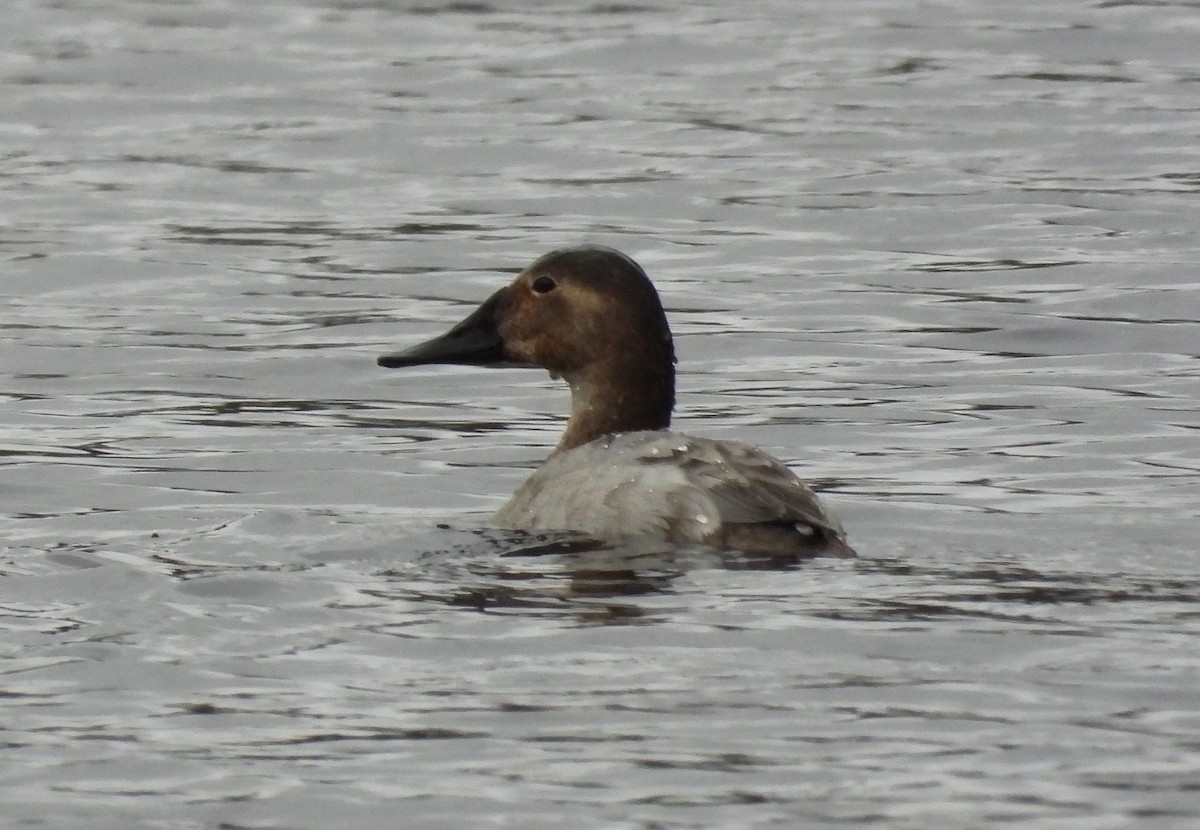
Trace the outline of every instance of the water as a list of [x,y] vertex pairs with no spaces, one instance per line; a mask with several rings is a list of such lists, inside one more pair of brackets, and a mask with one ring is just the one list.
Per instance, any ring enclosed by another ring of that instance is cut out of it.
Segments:
[[[880,827],[1185,828],[1200,819],[1200,568],[1196,550],[1200,305],[1197,293],[1198,10],[1194,3],[774,2],[668,4],[28,2],[7,8],[0,62],[2,368],[0,790],[6,826],[115,828],[536,827],[621,828]],[[559,431],[567,393],[539,372],[433,367],[386,373],[373,356],[441,331],[544,250],[585,241],[613,245],[638,257],[662,289],[681,352],[679,429],[758,443],[794,464],[842,515],[860,560],[783,563],[710,553],[556,552],[486,530],[485,518],[543,457]]]

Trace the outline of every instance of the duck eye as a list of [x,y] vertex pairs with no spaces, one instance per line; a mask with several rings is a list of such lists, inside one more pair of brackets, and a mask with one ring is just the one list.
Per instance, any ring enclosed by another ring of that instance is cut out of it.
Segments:
[[547,276],[538,276],[533,282],[531,286],[534,292],[541,294],[547,293],[553,290],[557,287],[557,283],[551,278]]

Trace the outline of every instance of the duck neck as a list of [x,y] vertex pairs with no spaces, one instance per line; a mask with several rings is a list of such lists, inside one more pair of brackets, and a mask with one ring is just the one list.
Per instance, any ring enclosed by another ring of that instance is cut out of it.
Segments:
[[560,452],[582,445],[607,434],[645,430],[660,430],[669,428],[674,401],[674,365],[668,362],[665,368],[655,368],[642,364],[593,367],[590,371],[565,376],[572,393],[572,409],[565,431],[555,451]]

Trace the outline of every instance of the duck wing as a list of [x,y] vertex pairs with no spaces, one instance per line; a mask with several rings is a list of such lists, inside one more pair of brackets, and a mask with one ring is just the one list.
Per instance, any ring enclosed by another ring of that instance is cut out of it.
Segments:
[[844,535],[840,523],[823,506],[814,492],[780,461],[750,445],[734,441],[720,441],[686,437],[686,448],[681,445],[676,460],[694,487],[711,501],[723,524],[745,524],[786,522],[801,523],[838,536]]

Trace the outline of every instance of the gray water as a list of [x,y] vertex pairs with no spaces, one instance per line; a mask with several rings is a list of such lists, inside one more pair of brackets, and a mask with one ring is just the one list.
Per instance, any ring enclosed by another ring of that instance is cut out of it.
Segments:
[[[1197,555],[1200,400],[1200,4],[1185,2],[897,2],[519,3],[19,0],[6,6],[0,58],[0,340],[0,625],[0,825],[56,828],[980,828],[1194,828],[1200,818],[1200,560]],[[543,251],[584,241],[612,245],[638,258],[661,288],[677,336],[681,375],[677,429],[756,443],[790,462],[842,516],[861,559],[788,563],[706,552],[565,551],[488,531],[485,518],[544,457],[561,427],[567,391],[538,371],[436,367],[386,372],[373,357],[442,331]]]

